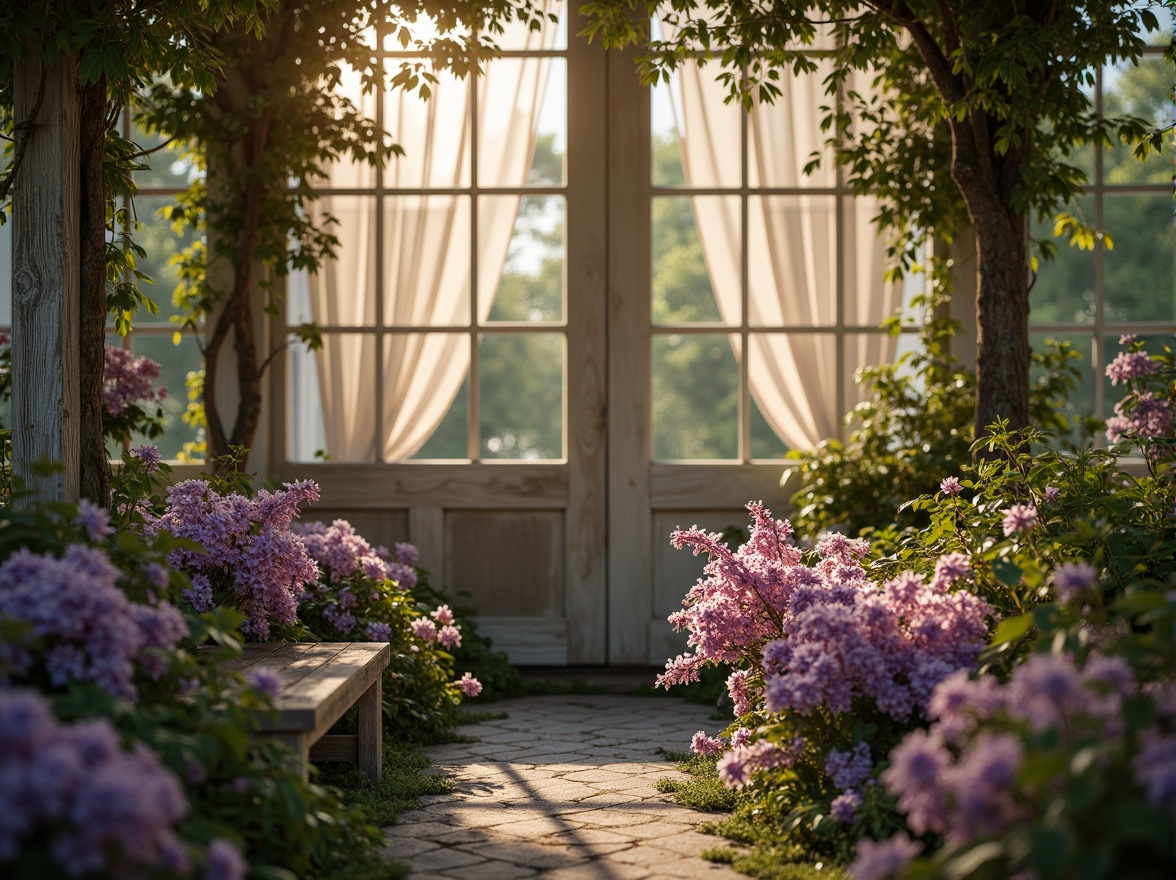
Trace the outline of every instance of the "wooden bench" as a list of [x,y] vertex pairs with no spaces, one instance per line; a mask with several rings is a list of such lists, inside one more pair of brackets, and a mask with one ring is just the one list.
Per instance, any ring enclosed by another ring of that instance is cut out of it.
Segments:
[[[246,645],[242,656],[226,662],[227,668],[244,673],[255,667],[268,667],[278,672],[283,688],[275,704],[276,712],[258,712],[259,734],[282,741],[301,757],[304,779],[310,761],[353,761],[373,781],[380,780],[382,769],[382,673],[391,660],[388,643],[271,643]],[[326,731],[352,706],[358,704],[358,735],[326,735]]]

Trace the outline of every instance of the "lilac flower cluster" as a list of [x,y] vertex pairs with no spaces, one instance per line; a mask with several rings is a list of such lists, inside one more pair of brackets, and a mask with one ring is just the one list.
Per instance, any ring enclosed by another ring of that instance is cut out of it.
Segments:
[[284,491],[261,491],[252,499],[234,493],[222,497],[204,480],[188,480],[169,488],[165,514],[145,517],[149,535],[164,530],[199,543],[204,552],[176,549],[169,554],[169,563],[189,574],[193,586],[184,596],[198,612],[206,610],[218,601],[244,612],[247,618],[242,628],[249,636],[266,639],[272,621],[290,624],[297,619],[298,599],[307,585],[318,580],[318,567],[289,527],[301,504],[318,500],[318,487],[311,481],[284,484]]
[[883,712],[901,722],[923,711],[934,687],[955,670],[972,668],[987,636],[987,602],[968,592],[951,593],[941,584],[928,584],[910,572],[877,587],[852,570],[846,547],[839,543],[822,542],[818,549],[845,577],[839,582],[821,581],[797,590],[780,629],[780,637],[764,647],[765,702],[768,712],[792,710],[806,715],[820,708],[840,714],[848,712],[855,697],[867,697]]
[[1151,392],[1145,392],[1120,401],[1115,404],[1115,415],[1107,419],[1105,428],[1108,440],[1113,444],[1129,439],[1157,440],[1172,436],[1173,416],[1170,401],[1156,396]]
[[154,388],[153,383],[160,378],[160,365],[145,356],[135,357],[129,351],[107,345],[105,349],[104,382],[103,394],[106,410],[113,415],[118,415],[131,406],[139,404],[155,404],[166,398],[168,393],[165,388]]
[[477,697],[482,691],[482,684],[467,671],[457,683],[462,693],[469,697]]
[[382,547],[374,547],[355,531],[349,522],[338,518],[329,526],[320,522],[310,522],[294,526],[293,530],[306,548],[307,553],[315,560],[332,585],[356,574],[374,580],[394,579],[387,549]]
[[[953,844],[999,834],[1027,816],[1026,808],[1017,795],[1016,777],[1026,758],[1021,732],[1058,731],[1064,745],[1084,737],[1110,739],[1124,735],[1123,703],[1138,692],[1132,671],[1123,659],[1093,656],[1081,670],[1069,655],[1034,654],[1013,670],[1006,685],[998,685],[990,675],[972,681],[961,671],[940,684],[932,698],[931,711],[936,720],[929,729],[911,732],[890,754],[890,766],[881,777],[888,790],[895,795],[913,833],[940,832]],[[1166,785],[1176,794],[1176,760],[1168,764]],[[1152,764],[1145,771],[1150,779],[1162,777]],[[1064,780],[1048,783],[1052,797]]]
[[[1144,351],[1127,351],[1119,354],[1106,368],[1106,374],[1110,379],[1113,386],[1125,384],[1132,379],[1145,377],[1154,374],[1159,371],[1160,365],[1155,361]],[[1128,344],[1134,343],[1134,338]]]
[[[113,696],[133,700],[139,695],[134,682],[137,667],[158,680],[167,670],[167,655],[189,631],[178,609],[164,601],[151,606],[132,602],[116,584],[121,574],[101,549],[72,544],[61,559],[20,550],[0,565],[0,616],[28,623],[52,686],[59,687],[71,680],[92,680]],[[35,670],[33,646],[5,643],[0,646],[0,662],[19,678]]]
[[107,876],[137,876],[156,868],[184,874],[189,870],[187,851],[175,835],[174,826],[185,817],[189,809],[180,782],[142,742],[129,752],[122,750],[117,732],[105,718],[64,725],[57,722],[42,696],[33,692],[0,690],[0,849],[0,866],[18,861],[25,847],[43,847],[56,876],[77,877],[100,872]]
[[455,619],[451,610],[448,605],[442,605],[430,613],[429,617],[421,617],[414,620],[409,624],[414,636],[429,646],[438,642],[449,651],[461,646],[461,636],[460,627],[454,624]]
[[719,777],[728,788],[739,789],[751,784],[754,773],[792,765],[804,748],[804,740],[795,739],[783,747],[765,739],[761,739],[754,742],[733,746],[732,750],[717,762],[716,767]]
[[1026,532],[1036,525],[1038,516],[1036,508],[1032,505],[1012,504],[1005,510],[1002,522],[1002,529],[1005,537],[1009,537]]

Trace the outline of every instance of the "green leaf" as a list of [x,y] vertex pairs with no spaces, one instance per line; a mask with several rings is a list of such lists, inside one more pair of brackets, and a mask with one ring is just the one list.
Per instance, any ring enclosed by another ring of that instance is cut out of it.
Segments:
[[1007,618],[1001,621],[992,637],[990,645],[995,646],[1017,640],[1024,636],[1033,626],[1033,614],[1027,613],[1011,618]]
[[1072,833],[1062,828],[1034,828],[1029,832],[1030,846],[1030,861],[1044,880],[1053,880],[1062,876],[1074,848],[1074,838]]
[[1010,587],[1016,587],[1021,583],[1023,572],[1022,568],[1013,561],[1003,558],[997,558],[992,561],[991,566],[994,575],[1000,584]]

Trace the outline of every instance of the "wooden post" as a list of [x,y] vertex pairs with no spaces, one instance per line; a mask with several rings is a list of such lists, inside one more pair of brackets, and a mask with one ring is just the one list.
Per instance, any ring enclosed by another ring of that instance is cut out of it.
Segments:
[[[78,328],[80,306],[79,185],[80,150],[79,131],[80,96],[75,58],[58,55],[49,67],[43,67],[41,46],[30,46],[28,61],[15,64],[14,103],[18,149],[27,144],[14,186],[13,231],[12,438],[14,471],[41,502],[77,500],[80,486],[80,396]],[[43,460],[61,463],[62,470],[49,476],[33,474],[33,465]],[[35,115],[30,128],[19,127]]]
[[359,769],[363,772],[374,782],[379,782],[382,776],[382,673],[358,700],[358,753],[357,757]]

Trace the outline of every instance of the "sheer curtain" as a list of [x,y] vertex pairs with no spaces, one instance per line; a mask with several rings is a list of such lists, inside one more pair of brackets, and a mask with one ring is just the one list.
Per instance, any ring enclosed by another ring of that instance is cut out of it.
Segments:
[[[817,193],[793,195],[750,195],[747,200],[748,322],[751,328],[770,326],[833,328],[837,323],[838,199],[843,197],[842,248],[845,324],[875,327],[901,303],[901,286],[883,282],[884,248],[869,220],[877,209],[871,200]],[[750,390],[771,428],[792,448],[807,448],[838,433],[843,411],[854,403],[852,388],[839,389],[838,348],[833,332],[817,333],[751,333],[747,358]],[[784,77],[776,104],[757,107],[748,117],[748,182],[750,187],[793,188],[834,187],[835,176],[828,158],[812,176],[801,171],[814,151],[824,151],[820,106],[830,100],[821,83],[828,71],[824,66],[814,75]],[[681,99],[675,110],[686,185],[706,186],[723,179],[741,159],[741,135],[737,127],[716,124],[727,91],[711,71],[690,64],[679,69]],[[693,199],[696,224],[723,323],[739,325],[742,311],[741,222],[739,200],[698,196]],[[848,341],[847,350],[874,363],[894,357],[894,340],[882,333]]]
[[[537,121],[549,66],[545,58],[509,58],[491,62],[477,80],[441,76],[428,101],[399,91],[383,96],[385,127],[406,152],[385,171],[386,197],[325,196],[321,208],[339,218],[339,257],[309,279],[311,314],[319,325],[449,328],[454,332],[385,333],[382,356],[374,332],[324,334],[324,345],[316,360],[327,451],[337,460],[373,460],[377,441],[385,461],[406,459],[424,444],[447,412],[470,368],[470,336],[463,331],[475,317],[471,304],[471,259],[476,260],[478,322],[488,317],[511,239],[520,196],[478,199],[477,242],[472,241],[471,197],[451,194],[397,195],[397,189],[469,188],[474,137],[471,108],[476,87],[477,183],[481,186],[522,187],[534,154]],[[501,45],[530,50],[551,48],[555,37],[554,26],[535,33],[515,24],[498,40]],[[335,164],[327,188],[371,188],[377,172],[362,164]],[[376,266],[376,211],[383,211],[383,265]],[[376,427],[375,370],[383,373],[382,424]],[[371,117],[375,98],[361,95],[356,81],[353,100]],[[383,278],[383,314],[376,314],[376,272]]]

